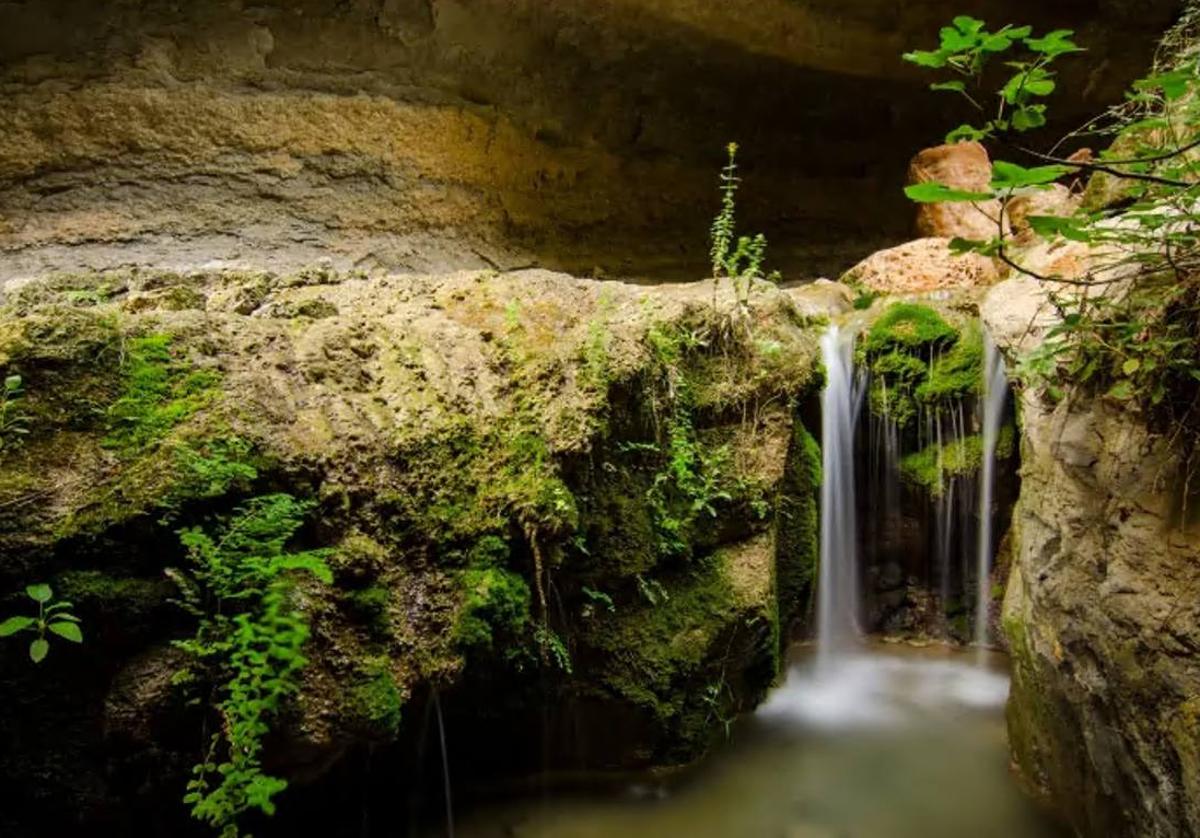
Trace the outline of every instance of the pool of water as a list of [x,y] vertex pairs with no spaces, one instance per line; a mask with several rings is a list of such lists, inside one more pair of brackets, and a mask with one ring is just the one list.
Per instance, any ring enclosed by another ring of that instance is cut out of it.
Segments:
[[1019,790],[1009,773],[1003,714],[1009,684],[1002,658],[979,665],[975,654],[881,646],[843,657],[821,669],[803,652],[793,661],[785,681],[759,710],[733,727],[730,739],[700,765],[669,780],[641,782],[601,794],[547,794],[458,813],[456,838],[747,838],[1058,838],[1063,834]]

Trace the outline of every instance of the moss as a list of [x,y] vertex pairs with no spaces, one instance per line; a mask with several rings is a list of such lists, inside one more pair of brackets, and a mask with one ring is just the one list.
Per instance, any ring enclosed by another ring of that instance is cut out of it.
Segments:
[[887,308],[873,324],[863,341],[863,349],[869,356],[900,348],[910,353],[924,348],[950,345],[957,339],[958,333],[937,311],[930,307],[911,303],[895,303]]
[[610,701],[614,696],[639,709],[662,737],[658,758],[669,762],[691,760],[700,754],[724,721],[762,696],[774,677],[777,658],[777,639],[772,618],[773,604],[743,602],[730,575],[729,554],[718,553],[690,570],[653,579],[661,593],[652,602],[642,599],[618,605],[616,612],[596,612],[582,641],[590,675],[588,681],[602,686],[601,697]]
[[530,588],[522,577],[502,566],[509,552],[501,540],[494,538],[481,539],[470,553],[471,565],[461,573],[461,582],[464,593],[463,600],[454,629],[455,641],[465,649],[492,649],[498,634],[513,637],[521,636],[529,624],[531,595]]
[[335,552],[330,558],[329,563],[339,581],[359,584],[377,577],[386,565],[388,551],[374,539],[359,532],[354,532],[349,534],[340,541]]
[[165,579],[112,575],[100,570],[71,570],[59,574],[54,581],[53,587],[62,599],[115,612],[130,614],[147,612],[161,606],[174,591],[174,586]]
[[[983,455],[983,435],[976,434],[939,446],[935,443],[918,452],[905,456],[900,462],[901,477],[911,485],[922,487],[935,497],[940,497],[944,491],[947,479],[974,474],[981,468]],[[996,456],[999,461],[1011,457],[1015,441],[1015,430],[1010,424],[1001,428],[997,441]]]
[[371,585],[364,588],[350,591],[345,594],[345,600],[353,616],[369,628],[374,636],[385,639],[390,634],[391,622],[389,611],[391,600],[391,594],[388,588],[381,585]]
[[711,644],[724,626],[735,606],[732,589],[722,564],[714,561],[711,566],[662,583],[662,589],[670,593],[653,603],[647,602],[622,607],[617,614],[603,620],[603,627],[591,635],[608,653],[602,679],[616,694],[649,711],[661,721],[677,715],[688,696],[679,686],[680,681],[697,674],[709,657]]
[[923,410],[936,413],[947,406],[979,393],[982,385],[983,344],[981,331],[977,323],[968,323],[961,332],[930,307],[907,303],[896,303],[889,307],[875,322],[860,344],[860,359],[872,372],[870,399],[872,411],[879,415],[886,415],[902,429],[908,428]]
[[916,388],[915,395],[918,400],[927,404],[943,404],[982,393],[984,351],[982,330],[977,323],[972,322],[965,327],[953,347],[947,352],[937,357],[929,369],[927,378]]
[[360,666],[357,679],[348,690],[347,722],[369,738],[389,738],[395,735],[400,726],[404,697],[390,671],[387,658],[379,657],[370,659]]
[[784,478],[780,488],[776,511],[776,541],[775,584],[782,639],[787,640],[788,630],[805,611],[813,591],[819,559],[819,494],[822,481],[822,453],[818,442],[797,418],[794,425]]
[[172,350],[172,337],[161,332],[130,339],[127,343],[122,368],[122,393],[109,409],[109,432],[104,441],[105,445],[128,455],[136,454],[164,438],[171,429],[211,402],[216,394],[220,376],[215,370],[191,369],[177,358]]
[[900,350],[891,350],[873,358],[870,365],[873,373],[869,395],[871,410],[877,415],[886,417],[905,428],[917,415],[919,407],[914,393],[926,375],[928,368],[925,362]]
[[236,435],[212,438],[186,438],[170,440],[132,461],[111,480],[92,488],[56,527],[55,534],[59,538],[96,533],[150,511],[175,513],[190,501],[216,498],[239,488],[248,489],[264,461],[255,455],[252,444]]

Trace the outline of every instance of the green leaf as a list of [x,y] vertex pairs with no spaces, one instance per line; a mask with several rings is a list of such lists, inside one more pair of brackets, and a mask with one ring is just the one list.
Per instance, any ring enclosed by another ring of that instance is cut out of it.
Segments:
[[996,191],[1049,184],[1074,171],[1073,167],[1061,165],[1050,165],[1028,168],[1003,161],[996,161],[993,165],[993,178],[991,186]]
[[1059,235],[1069,240],[1085,243],[1090,242],[1091,238],[1085,227],[1086,222],[1071,218],[1051,216],[1027,216],[1026,221],[1032,230],[1039,236],[1043,238],[1052,238]]
[[1074,30],[1055,30],[1040,38],[1027,38],[1023,41],[1027,47],[1033,51],[1052,59],[1064,54],[1085,51],[1070,39],[1074,32]]
[[1127,380],[1122,380],[1109,389],[1106,395],[1110,398],[1120,401],[1127,401],[1133,398],[1134,392],[1132,383]]
[[35,584],[27,587],[25,591],[28,596],[35,601],[41,603],[46,603],[52,598],[53,594],[51,587],[45,584]]
[[955,17],[952,21],[955,28],[960,32],[967,35],[972,35],[980,33],[985,25],[984,21],[972,17],[968,15],[961,15]]
[[949,81],[947,82],[935,83],[930,85],[930,89],[934,91],[945,91],[965,93],[965,83],[961,81]]
[[966,123],[958,127],[947,134],[945,140],[947,144],[953,144],[964,141],[978,141],[988,137],[989,130],[979,129]]
[[9,375],[4,380],[4,389],[9,396],[13,395],[19,392],[22,388],[22,378],[18,375]]
[[71,622],[55,622],[48,625],[49,630],[69,641],[79,643],[83,643],[83,637],[79,626]]
[[30,643],[29,650],[29,656],[34,663],[40,663],[46,656],[49,649],[49,642],[43,638],[37,638]]
[[1126,376],[1130,376],[1137,372],[1141,367],[1141,362],[1137,359],[1130,359],[1125,361],[1122,367],[1122,371]]
[[7,619],[0,623],[0,637],[7,637],[29,628],[35,624],[36,620],[30,617],[15,616]]
[[1045,115],[1046,107],[1040,104],[1020,107],[1013,112],[1012,123],[1014,130],[1023,132],[1044,126],[1047,121]]
[[905,193],[911,201],[922,203],[961,202],[975,202],[989,200],[994,196],[990,193],[983,193],[957,189],[935,182],[927,182],[911,185],[905,188]]
[[978,39],[976,35],[962,32],[954,28],[947,27],[940,30],[941,52],[957,53],[970,50],[976,46]]
[[1193,73],[1185,68],[1171,72],[1154,75],[1138,81],[1134,83],[1134,88],[1143,91],[1161,90],[1165,98],[1169,101],[1177,100],[1187,93],[1194,79]]
[[949,58],[949,54],[941,50],[935,51],[924,51],[918,50],[902,54],[902,58],[906,61],[931,69],[940,69],[945,67]]

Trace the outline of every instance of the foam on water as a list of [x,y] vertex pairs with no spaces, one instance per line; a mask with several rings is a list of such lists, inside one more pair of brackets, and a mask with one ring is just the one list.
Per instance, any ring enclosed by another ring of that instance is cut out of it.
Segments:
[[946,713],[1000,708],[1007,699],[1009,680],[1006,675],[979,667],[972,662],[949,659],[933,660],[864,651],[815,666],[803,663],[792,667],[785,682],[757,713],[764,721],[789,724],[811,731],[892,728],[918,724],[936,719]]

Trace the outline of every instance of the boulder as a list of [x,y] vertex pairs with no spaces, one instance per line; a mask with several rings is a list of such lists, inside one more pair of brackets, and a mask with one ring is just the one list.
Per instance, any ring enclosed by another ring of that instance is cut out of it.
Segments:
[[[908,174],[909,184],[936,182],[953,188],[975,192],[987,191],[992,175],[991,161],[985,148],[977,142],[962,142],[938,146],[923,150],[910,163]],[[977,240],[993,238],[998,233],[997,220],[1000,215],[999,201],[992,200],[976,203],[932,203],[919,205],[916,223],[917,233],[924,237],[964,238]]]
[[958,289],[989,285],[995,282],[999,275],[994,263],[989,259],[973,253],[957,255],[949,249],[949,240],[945,238],[924,238],[874,253],[842,276],[842,282],[885,294],[919,293],[944,289]]

